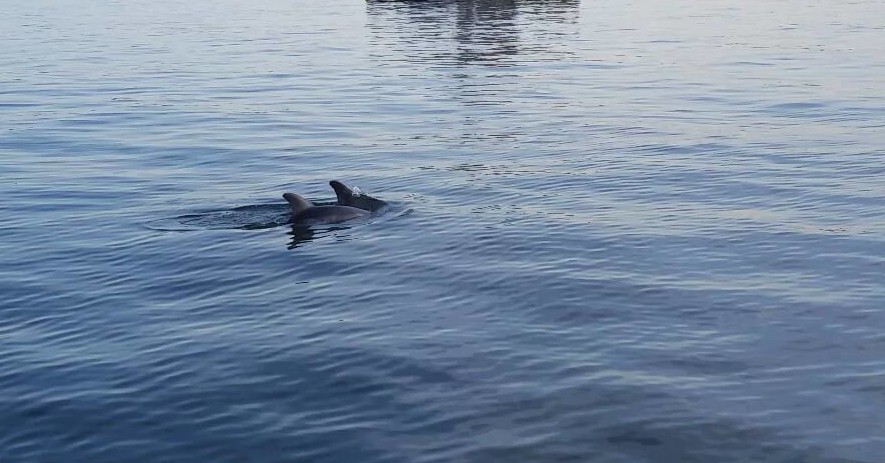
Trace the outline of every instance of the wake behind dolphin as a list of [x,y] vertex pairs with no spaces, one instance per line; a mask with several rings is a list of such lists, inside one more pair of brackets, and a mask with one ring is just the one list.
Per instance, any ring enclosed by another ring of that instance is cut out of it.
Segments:
[[357,218],[369,216],[384,209],[388,203],[364,194],[356,193],[350,188],[334,179],[330,184],[337,194],[337,205],[315,205],[299,195],[287,192],[282,196],[291,205],[291,224],[329,224],[343,222]]

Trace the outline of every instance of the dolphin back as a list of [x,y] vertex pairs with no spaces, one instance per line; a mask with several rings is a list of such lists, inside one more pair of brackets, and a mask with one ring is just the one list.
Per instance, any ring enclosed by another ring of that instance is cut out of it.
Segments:
[[370,216],[370,212],[362,209],[347,206],[329,205],[311,207],[298,213],[293,213],[291,222],[295,224],[303,224],[307,225],[314,224],[329,224],[343,222],[357,218]]

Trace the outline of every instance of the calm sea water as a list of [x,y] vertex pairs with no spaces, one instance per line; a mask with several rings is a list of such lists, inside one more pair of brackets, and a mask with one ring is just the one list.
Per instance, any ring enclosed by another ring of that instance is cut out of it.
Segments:
[[[0,462],[688,462],[881,463],[885,458],[885,5],[882,1],[483,0],[388,2],[355,0],[87,1],[5,0],[0,23]],[[298,192],[320,202],[334,199],[328,180],[337,178],[393,205],[390,211],[366,223],[299,231],[287,226],[283,191]]]

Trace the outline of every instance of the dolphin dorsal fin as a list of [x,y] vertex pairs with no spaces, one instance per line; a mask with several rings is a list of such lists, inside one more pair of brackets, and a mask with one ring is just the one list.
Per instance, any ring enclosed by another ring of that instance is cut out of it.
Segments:
[[284,193],[283,197],[290,205],[292,209],[292,213],[295,214],[299,213],[313,206],[313,204],[304,198],[296,194],[290,193]]
[[362,192],[357,188],[350,188],[335,179],[329,182],[336,194],[338,205],[355,207],[361,209],[372,212],[377,212],[382,210],[388,206],[386,202],[372,197]]
[[352,189],[351,189],[339,181],[333,180],[329,182],[331,186],[335,192],[337,199],[337,204],[342,205],[353,206],[353,198],[355,195]]

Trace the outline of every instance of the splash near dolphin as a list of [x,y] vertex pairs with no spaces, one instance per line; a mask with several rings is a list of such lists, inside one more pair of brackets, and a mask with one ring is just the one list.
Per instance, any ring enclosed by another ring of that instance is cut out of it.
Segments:
[[286,192],[283,196],[291,207],[291,223],[308,225],[315,224],[330,224],[343,222],[358,218],[370,216],[374,213],[380,212],[387,207],[387,203],[383,201],[355,191],[337,180],[332,180],[329,185],[334,189],[337,199],[337,204],[331,205],[315,205],[306,199],[296,194]]

